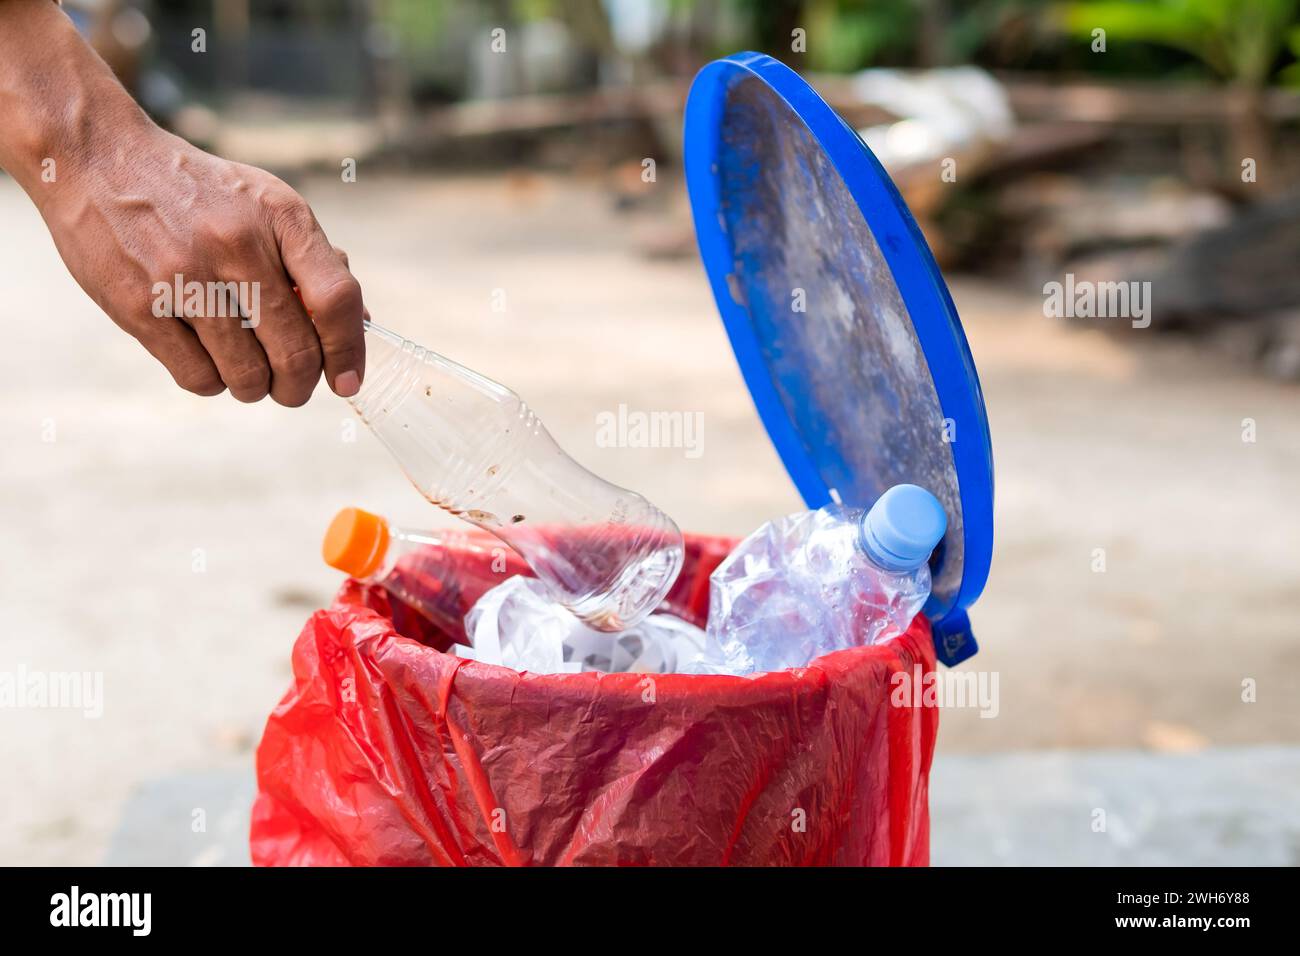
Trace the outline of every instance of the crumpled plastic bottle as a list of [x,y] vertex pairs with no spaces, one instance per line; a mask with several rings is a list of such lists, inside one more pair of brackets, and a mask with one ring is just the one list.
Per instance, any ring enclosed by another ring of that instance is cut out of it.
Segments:
[[685,664],[686,672],[743,674],[801,666],[832,651],[879,643],[904,632],[928,598],[932,584],[927,559],[946,531],[947,518],[935,496],[915,485],[899,485],[887,490],[869,511],[834,506],[790,516],[765,524],[737,546],[712,574],[706,648],[703,653]]
[[656,674],[677,672],[680,662],[697,656],[703,652],[705,636],[700,628],[663,611],[646,617],[633,627],[617,633],[598,631],[586,626],[554,601],[546,586],[535,578],[513,576],[484,594],[465,617],[465,631],[473,646],[456,645],[454,651],[459,656],[533,673],[628,672]]

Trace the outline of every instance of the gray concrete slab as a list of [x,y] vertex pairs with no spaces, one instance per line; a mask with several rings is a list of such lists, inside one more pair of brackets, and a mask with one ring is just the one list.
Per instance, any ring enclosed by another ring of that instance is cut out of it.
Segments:
[[[1300,865],[1300,747],[1254,747],[1209,750],[1193,754],[1156,754],[1138,751],[1050,751],[937,757],[932,776],[932,862],[936,865]],[[145,785],[132,794],[105,861],[115,865],[248,865],[248,814],[255,789],[250,772],[218,772],[164,778]]]
[[932,862],[936,865],[1300,865],[1300,747],[1251,747],[1214,749],[1192,754],[1156,754],[1138,751],[1060,751],[950,756],[937,759],[931,776]]
[[138,787],[127,800],[121,821],[112,836],[104,863],[119,866],[250,866],[248,843],[250,812],[256,788],[251,768],[247,771],[218,771],[161,778]]

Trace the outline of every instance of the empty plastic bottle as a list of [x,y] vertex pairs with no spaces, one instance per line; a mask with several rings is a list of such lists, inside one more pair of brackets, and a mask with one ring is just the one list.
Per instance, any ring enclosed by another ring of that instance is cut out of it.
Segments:
[[612,631],[634,626],[662,600],[680,570],[684,540],[672,520],[641,496],[602,480],[573,461],[558,445],[535,415],[513,391],[391,332],[366,323],[366,370],[361,391],[349,401],[357,413],[383,442],[417,489],[432,503],[492,533],[519,553],[561,604],[594,629]]
[[460,656],[534,673],[575,673],[581,671],[655,673],[673,673],[681,660],[689,660],[702,652],[706,635],[702,629],[669,613],[657,612],[648,616],[636,626],[617,633],[595,631],[553,602],[546,588],[535,578],[516,574],[485,593],[465,617],[465,630],[471,646],[458,646],[453,650]]
[[903,632],[928,599],[931,583],[927,559],[946,531],[947,518],[935,496],[915,485],[897,485],[886,491],[869,511],[832,506],[771,521],[742,542],[712,573],[707,650],[686,669],[699,673],[746,673],[802,666],[831,651],[882,642]]
[[464,616],[474,603],[465,596],[465,587],[473,594],[496,585],[504,572],[517,572],[523,565],[516,557],[517,567],[504,566],[485,544],[490,538],[475,541],[467,532],[418,532],[391,525],[384,517],[353,507],[340,510],[329,525],[322,543],[322,556],[327,564],[363,582],[377,584],[419,613],[454,640],[462,637]]

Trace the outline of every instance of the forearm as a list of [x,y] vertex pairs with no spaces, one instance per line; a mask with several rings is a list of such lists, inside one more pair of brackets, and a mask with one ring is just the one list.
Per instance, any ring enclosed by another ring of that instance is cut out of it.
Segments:
[[[267,395],[289,407],[307,401],[323,370],[334,391],[347,398],[357,393],[364,368],[363,303],[360,286],[300,195],[268,172],[207,154],[151,123],[52,0],[0,0],[0,162],[35,202],[70,273],[103,311],[163,363],[181,387],[204,396],[228,389],[240,401],[256,401]],[[204,307],[159,301],[158,285],[179,277],[208,290],[205,302],[212,303],[214,286],[255,289],[249,302]]]
[[48,185],[75,174],[79,166],[122,150],[132,131],[149,127],[151,123],[115,78],[109,68],[80,37],[69,20],[52,0],[0,0],[0,165],[43,207]]

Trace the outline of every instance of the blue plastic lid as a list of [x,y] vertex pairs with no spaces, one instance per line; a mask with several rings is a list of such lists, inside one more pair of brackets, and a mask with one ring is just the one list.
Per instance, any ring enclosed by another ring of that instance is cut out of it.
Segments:
[[815,509],[837,499],[849,506],[869,507],[892,485],[915,483],[936,495],[948,516],[947,531],[931,562],[934,585],[927,611],[950,663],[974,651],[963,610],[978,598],[988,575],[992,546],[992,452],[982,394],[967,342],[938,266],[896,188],[862,141],[796,73],[766,55],[745,52],[710,64],[695,79],[688,98],[685,122],[685,168],[700,252],[734,350],[765,427],[806,503]]
[[885,492],[862,517],[860,539],[863,548],[875,563],[888,570],[900,572],[912,571],[924,565],[946,533],[947,519],[942,505],[931,493],[916,485],[903,484],[894,486]]

